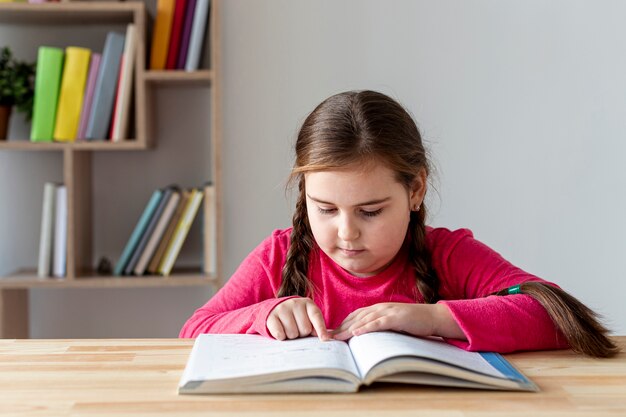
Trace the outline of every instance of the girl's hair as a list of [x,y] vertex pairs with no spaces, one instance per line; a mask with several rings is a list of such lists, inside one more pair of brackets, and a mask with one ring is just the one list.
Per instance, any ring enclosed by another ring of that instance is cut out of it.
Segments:
[[[335,169],[357,164],[365,166],[370,163],[382,163],[394,172],[398,182],[410,190],[422,171],[429,173],[429,165],[419,131],[413,119],[401,105],[386,95],[372,91],[350,91],[331,96],[316,107],[304,122],[298,135],[295,147],[296,159],[290,178],[290,183],[297,181],[299,193],[294,214],[290,245],[282,272],[282,283],[277,296],[314,294],[307,276],[309,255],[314,248],[314,241],[307,215],[304,173]],[[419,211],[411,211],[409,227],[410,238],[409,258],[414,267],[417,289],[427,303],[437,302],[439,282],[430,265],[430,257],[425,244],[425,226],[426,208],[423,204]]]
[[594,357],[610,357],[616,355],[620,350],[608,336],[608,330],[598,321],[598,314],[587,307],[576,298],[564,291],[554,286],[539,282],[527,282],[499,291],[493,295],[505,295],[521,293],[529,295],[538,301],[545,309],[555,325],[565,337],[569,345],[573,351],[585,354]]

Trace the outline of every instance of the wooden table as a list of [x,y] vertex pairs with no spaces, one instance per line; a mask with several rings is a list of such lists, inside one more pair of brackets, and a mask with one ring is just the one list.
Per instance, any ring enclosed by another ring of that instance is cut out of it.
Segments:
[[[381,384],[353,394],[179,396],[176,392],[177,384],[194,341],[173,339],[76,340],[0,340],[0,415],[21,416],[113,416],[123,415],[222,416],[290,416],[297,415],[326,417],[344,415],[372,417],[385,415],[399,417],[419,415],[436,416],[592,416],[626,416],[626,354],[622,353],[617,358],[600,360],[583,357],[567,351],[536,352],[507,355],[508,359],[541,387],[540,393],[498,392]],[[626,351],[626,336],[618,339],[621,348]]]

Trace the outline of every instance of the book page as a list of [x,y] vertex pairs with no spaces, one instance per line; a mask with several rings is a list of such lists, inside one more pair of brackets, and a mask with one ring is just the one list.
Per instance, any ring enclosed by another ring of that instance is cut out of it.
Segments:
[[477,352],[469,352],[448,344],[441,340],[420,338],[392,332],[373,332],[350,338],[349,345],[360,372],[364,377],[376,364],[391,358],[403,356],[413,356],[431,359],[454,365],[487,375],[502,378],[506,377],[492,366]]
[[327,368],[340,369],[351,373],[358,378],[359,373],[348,346],[344,341],[332,341],[322,342],[316,337],[310,337],[284,341],[280,341],[257,335],[221,334],[201,334],[197,339],[188,364],[185,374],[187,380],[213,380],[239,378],[301,370],[306,370]]

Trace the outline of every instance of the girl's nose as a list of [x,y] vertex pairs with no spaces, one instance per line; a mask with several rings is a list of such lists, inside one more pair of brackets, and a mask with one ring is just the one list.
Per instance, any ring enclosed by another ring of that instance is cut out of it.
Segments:
[[339,221],[338,232],[338,236],[341,240],[346,241],[352,241],[356,239],[360,236],[360,232],[357,225],[354,222],[354,221],[347,216],[342,216]]

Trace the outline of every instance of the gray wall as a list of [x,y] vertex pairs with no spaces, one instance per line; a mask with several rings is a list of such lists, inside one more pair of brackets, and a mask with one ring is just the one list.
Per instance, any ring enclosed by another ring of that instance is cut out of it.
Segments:
[[[291,148],[299,125],[316,104],[333,93],[350,89],[376,89],[394,96],[412,112],[431,151],[436,170],[428,197],[431,225],[471,228],[477,237],[523,269],[555,282],[604,315],[607,323],[617,334],[626,334],[626,308],[621,298],[626,289],[620,259],[624,256],[626,229],[625,169],[617,169],[626,148],[626,53],[625,3],[617,1],[399,1],[382,3],[375,1],[255,1],[229,0],[222,3],[225,223],[226,272],[230,274],[247,253],[273,229],[290,225],[291,199],[283,190],[292,159]],[[96,223],[96,254],[117,257],[152,188],[174,181],[192,184],[203,180],[210,173],[202,158],[206,155],[207,91],[164,89],[157,98],[161,123],[157,150],[151,152],[98,154],[95,159]],[[183,289],[84,290],[31,290],[31,337],[175,337],[183,321],[212,294],[207,290]],[[0,152],[0,275],[36,261],[42,185],[47,178],[61,179],[61,161],[58,154]],[[196,261],[200,243],[196,232],[182,259]],[[0,39],[16,46],[23,41],[6,29],[0,27]],[[13,120],[13,135],[26,128],[19,120]]]

